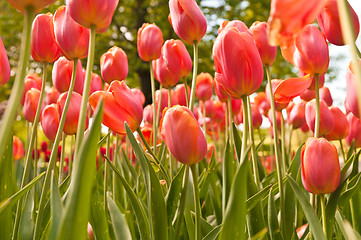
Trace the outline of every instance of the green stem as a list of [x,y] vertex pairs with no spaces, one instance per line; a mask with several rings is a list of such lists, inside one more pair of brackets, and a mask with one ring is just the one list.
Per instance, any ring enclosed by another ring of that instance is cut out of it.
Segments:
[[188,86],[187,81],[185,76],[183,79],[185,89],[186,99],[186,103],[188,107],[189,105],[189,99]]
[[63,133],[62,140],[62,148],[60,161],[59,170],[59,183],[58,183],[60,186],[63,180],[63,171],[64,165],[65,151],[66,139],[66,135],[67,134]]
[[288,164],[290,164],[291,155],[292,147],[292,138],[293,130],[293,126],[291,123],[290,128],[288,143],[288,151],[289,157]]
[[228,123],[229,115],[229,108],[228,104],[229,105],[228,101],[226,102],[225,117],[225,132],[224,130],[225,137],[224,142],[226,143],[228,139],[228,129],[229,127],[228,128],[229,123],[228,125],[229,121]]
[[[168,148],[169,162],[169,173],[170,179],[173,179],[174,161],[173,163],[172,156],[172,155],[169,149]],[[171,105],[171,88],[168,88],[168,106],[170,109]]]
[[[279,186],[280,211],[281,218],[280,220],[281,232],[285,231],[284,230],[285,216],[285,209],[283,189],[283,183],[282,179],[283,179],[282,165],[279,154],[279,144],[278,140],[279,140],[277,128],[276,110],[275,107],[274,95],[270,94],[271,112],[273,120],[273,124],[274,144],[275,155],[276,161],[277,175]],[[273,93],[271,82],[271,78],[269,65],[265,66],[266,71],[268,84],[269,88],[269,93]]]
[[283,172],[286,172],[287,167],[286,158],[286,154],[285,149],[286,151],[285,136],[285,123],[282,115],[281,120],[281,146],[282,158],[282,162]]
[[317,74],[315,74],[315,89],[316,99],[315,97],[316,103],[316,111],[315,122],[315,126],[314,137],[317,138],[319,137],[320,133],[319,131],[320,127],[320,107],[319,90],[319,75]]
[[228,111],[228,119],[225,120],[228,121],[228,127],[230,142],[231,149],[234,149],[234,145],[233,128],[233,119],[232,108],[231,99],[232,98],[228,97],[228,105],[227,103]]
[[249,115],[248,111],[247,102],[247,97],[245,94],[243,97],[242,95],[242,99],[243,117],[243,129],[242,144],[240,161],[242,162],[246,159],[245,158],[247,143],[248,135],[249,123],[249,119],[248,115]]
[[152,131],[153,137],[153,146],[154,152],[156,152],[157,138],[157,114],[155,96],[155,82],[153,70],[152,62],[149,62],[150,73],[151,83],[152,98],[153,106],[153,127]]
[[198,165],[194,164],[190,166],[192,174],[193,183],[194,197],[195,211],[196,215],[195,220],[195,240],[200,240],[201,238],[200,223],[201,211],[199,194],[198,183],[198,175],[197,166]]
[[196,82],[198,67],[198,44],[196,41],[193,45],[194,54],[193,65],[193,74],[191,90],[191,94],[190,98],[189,109],[193,112],[195,97]]
[[35,240],[40,239],[41,235],[41,229],[43,218],[44,210],[46,202],[46,198],[50,185],[51,177],[51,173],[54,168],[56,162],[57,156],[58,148],[61,138],[65,122],[66,117],[74,87],[76,75],[78,59],[73,59],[73,70],[72,77],[67,97],[65,102],[63,111],[60,118],[58,130],[56,135],[52,149],[44,182],[42,189],[39,205],[38,214],[36,218],[33,239]]
[[24,18],[23,29],[20,53],[19,62],[15,79],[7,106],[1,122],[0,131],[0,169],[2,169],[5,164],[6,158],[2,157],[6,148],[7,141],[11,131],[18,108],[20,102],[21,94],[23,90],[25,74],[26,74],[26,67],[27,67],[30,55],[30,48],[31,30],[32,22],[35,16],[34,12],[32,8],[27,8]]
[[[107,203],[106,194],[108,190],[108,177],[110,172],[109,171],[109,164],[106,160],[105,162],[104,175],[104,189],[103,193],[104,209],[107,209]],[[110,134],[108,134],[106,142],[106,157],[111,161],[113,160],[110,157]],[[108,131],[109,132],[111,132],[110,128]]]
[[96,26],[91,24],[90,29],[90,35],[88,52],[87,65],[84,85],[81,106],[79,116],[75,146],[74,159],[76,159],[77,153],[79,149],[84,136],[85,123],[86,121],[87,107],[89,95],[91,81],[92,71],[94,63],[95,44],[96,34]]
[[[119,148],[119,134],[116,134],[116,143],[114,149],[114,165],[120,169],[121,169],[121,167],[118,163],[117,158],[118,160]],[[113,198],[115,199],[119,199],[118,193],[117,190],[117,185],[116,174],[114,170],[113,173]]]
[[347,161],[346,157],[347,158],[345,153],[342,141],[342,139],[339,140],[340,146],[340,147],[343,159],[344,159],[344,163],[345,162]]
[[325,199],[324,194],[321,194],[320,197],[321,206],[322,216],[322,222],[323,230],[326,236],[327,236],[327,225],[326,216],[325,203]]
[[205,101],[203,101],[203,120],[204,118],[203,125],[203,131],[206,137],[206,110]]

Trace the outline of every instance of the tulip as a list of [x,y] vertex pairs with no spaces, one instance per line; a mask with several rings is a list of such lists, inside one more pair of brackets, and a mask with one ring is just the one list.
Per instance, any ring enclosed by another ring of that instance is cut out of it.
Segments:
[[267,116],[268,112],[270,108],[270,104],[267,98],[267,96],[265,92],[258,92],[256,96],[254,98],[254,102],[256,106],[260,109],[261,114],[264,114],[262,115]]
[[170,17],[170,21],[173,28],[176,34],[184,41],[189,44],[198,43],[202,39],[206,32],[207,28],[207,24],[206,19],[204,15],[198,6],[195,0],[169,0]]
[[117,80],[122,81],[120,80],[125,80],[128,74],[128,61],[126,53],[120,48],[116,46],[111,47],[107,52],[102,55],[100,61],[101,73],[102,77],[105,82],[110,84],[112,81]]
[[346,115],[337,107],[333,106],[329,108],[331,113],[333,117],[334,122],[334,126],[331,132],[325,136],[326,139],[330,141],[333,140],[340,140],[346,138],[347,134],[348,136],[349,127],[348,120],[347,122]]
[[[319,75],[319,88],[322,88],[324,86],[325,78],[325,74],[321,74],[323,75]],[[315,76],[309,76],[312,78],[312,82],[310,86],[309,87],[310,90],[315,90],[316,78]],[[300,76],[302,77],[306,75],[308,75],[302,71],[300,71]]]
[[[327,40],[331,43],[340,46],[345,45],[342,33],[337,2],[337,0],[326,0],[325,5],[318,17],[318,23],[320,27],[322,32],[326,35]],[[348,6],[352,21],[353,25],[349,26],[353,28],[354,34],[354,41],[356,40],[358,35],[360,26],[359,25],[359,20],[357,14],[347,1],[346,2]]]
[[90,95],[96,91],[102,90],[103,88],[103,84],[101,79],[99,75],[95,73],[92,73],[90,85],[90,89],[89,93]]
[[[60,57],[54,64],[52,72],[52,77],[53,83],[57,90],[61,93],[68,91],[70,86],[73,70],[74,63],[73,62],[68,60],[64,57]],[[77,65],[76,76],[74,86],[74,91],[82,95],[84,83],[84,78],[85,78],[83,69],[80,60],[76,60],[78,61]]]
[[13,7],[22,13],[25,14],[26,10],[30,7],[34,9],[32,10],[35,12],[40,12],[43,8],[48,6],[52,4],[56,0],[7,0]]
[[[322,137],[322,135],[326,135],[330,133],[334,127],[334,123],[333,116],[329,109],[328,108],[326,103],[322,100],[320,100],[320,126],[319,133]],[[306,104],[305,113],[306,122],[308,126],[311,130],[313,132],[315,131],[315,127],[316,109],[316,100],[312,100]]]
[[143,110],[143,119],[145,123],[147,123],[152,124],[153,122],[153,105],[147,105]]
[[252,37],[248,33],[240,32],[235,28],[227,28],[221,32],[216,39],[213,48],[214,63],[216,70],[215,77],[218,83],[222,85],[232,98],[240,98],[243,96],[252,94],[261,86],[263,78],[263,71],[262,62],[258,50]]
[[30,90],[26,92],[23,110],[24,115],[25,119],[29,122],[34,122],[35,117],[38,104],[39,104],[40,92],[39,90],[35,88],[31,88]]
[[187,165],[191,165],[195,164],[199,162],[206,156],[207,150],[207,143],[204,135],[197,121],[191,112],[187,107],[181,106],[175,106],[166,110],[160,124],[161,135],[165,143],[172,154],[178,161],[182,163]]
[[48,105],[55,103],[56,103],[58,98],[59,98],[60,94],[57,89],[54,86],[52,87],[46,92],[45,103]]
[[242,110],[243,112],[242,107],[242,100],[238,99],[233,99],[232,97],[231,101],[231,105],[232,115],[236,115]]
[[219,29],[218,30],[218,34],[220,34],[224,29],[229,28],[235,27],[241,32],[248,32],[248,28],[242,21],[238,20],[234,20],[230,21],[226,20],[227,21],[223,21]]
[[269,32],[270,44],[275,46],[296,36],[307,24],[311,24],[316,18],[322,9],[324,5],[325,0],[283,0],[271,0],[271,7],[270,16],[268,20],[269,28]]
[[143,93],[140,89],[136,88],[135,88],[131,89],[131,90],[138,100],[142,107],[144,105],[145,101],[145,97]]
[[39,90],[40,92],[42,85],[42,79],[36,74],[29,74],[25,77],[24,82],[24,86],[21,99],[20,101],[21,105],[24,105],[25,97],[26,92],[32,88],[35,88]]
[[24,148],[23,143],[20,139],[20,138],[14,135],[13,138],[13,160],[18,160],[22,158],[24,156],[25,152]]
[[[176,104],[183,106],[187,106],[187,101],[186,96],[185,85],[183,84],[179,84],[175,86],[174,94],[172,96],[173,100],[171,101],[174,102]],[[190,91],[190,89],[187,85],[188,95],[188,100],[190,96],[189,97]]]
[[196,95],[198,99],[204,101],[208,100],[212,97],[213,93],[213,80],[212,76],[208,73],[204,73],[202,72],[197,76],[196,83]]
[[105,32],[110,24],[115,10],[118,4],[119,0],[101,0],[103,1],[95,0],[68,0],[67,3],[71,17],[78,23],[83,26],[87,28],[95,27],[97,33],[101,33]]
[[219,123],[225,120],[225,111],[226,107],[225,103],[222,102],[218,100],[213,101],[215,109],[215,114],[212,120],[218,123]]
[[[74,135],[77,131],[78,121],[80,109],[80,105],[82,100],[82,96],[78,93],[77,92],[73,92],[71,98],[68,110],[66,116],[63,131],[64,132],[68,135]],[[63,92],[59,97],[57,103],[58,116],[62,116],[61,115],[63,111],[68,92]],[[86,126],[87,124],[88,126],[88,118],[86,118]],[[87,126],[85,128],[86,130]]]
[[252,25],[249,30],[249,31],[252,35],[257,47],[262,60],[263,65],[266,65],[271,66],[275,60],[277,53],[277,47],[269,45],[268,32],[268,27],[267,23],[263,22],[255,21]]
[[289,42],[285,45],[281,46],[282,54],[284,58],[305,73],[313,75],[316,74],[322,75],[326,72],[329,64],[329,52],[327,43],[324,34],[314,25],[308,25],[304,27],[304,28],[294,40]]
[[125,134],[124,122],[127,122],[131,130],[134,131],[139,127],[141,122],[143,118],[143,109],[139,101],[131,90],[125,83],[124,81],[113,81],[110,85],[107,91],[98,91],[92,94],[89,99],[89,102],[93,110],[95,109],[99,101],[103,98],[104,103],[103,118],[102,123],[113,131],[119,134]]
[[[283,118],[283,116],[281,112],[280,111],[276,111],[275,113],[276,117],[276,123],[279,131],[281,125],[281,121]],[[273,120],[272,111],[269,111],[268,113],[268,117],[267,115],[269,122],[270,120],[271,125],[273,125]],[[272,134],[274,133],[271,130]],[[273,138],[273,135],[272,136]]]
[[89,30],[81,26],[73,20],[73,19],[69,14],[69,8],[65,6],[61,6],[55,13],[53,20],[54,26],[55,39],[63,54],[68,60],[79,59],[85,58],[88,54],[88,49],[90,33]]
[[333,101],[329,88],[325,87],[323,87],[319,89],[320,99],[324,100],[327,105],[330,106],[332,105]]
[[219,101],[223,102],[227,102],[229,97],[228,93],[227,92],[222,85],[218,83],[217,79],[215,77],[214,81],[215,80],[214,82],[215,92],[219,100]]
[[287,120],[290,125],[292,125],[292,128],[295,129],[302,127],[305,123],[306,125],[305,112],[305,107],[306,103],[304,101],[300,101],[300,102],[294,104],[292,108],[290,110],[288,114]]
[[170,71],[174,73],[178,78],[182,78],[186,76],[191,72],[192,68],[192,61],[190,56],[184,44],[179,40],[170,39],[165,42],[162,48],[162,54],[167,65]]
[[[360,118],[359,106],[358,101],[358,97],[359,93],[357,91],[357,87],[356,80],[357,82],[356,76],[353,69],[352,68],[352,62],[350,62],[346,75],[346,104],[348,109],[358,118]],[[359,64],[361,65],[361,60],[359,60]]]
[[59,125],[59,117],[58,113],[57,106],[54,102],[53,104],[48,105],[43,109],[41,117],[41,124],[43,131],[45,135],[50,141],[54,142],[55,140]]
[[154,73],[154,77],[158,80],[160,84],[166,88],[170,88],[177,84],[180,78],[180,77],[170,70],[163,56],[161,55],[157,60],[153,60],[152,63],[153,71]]
[[1,38],[0,39],[0,87],[7,83],[10,77],[10,71],[11,73],[9,61],[7,56],[6,51]]
[[305,90],[300,96],[301,99],[307,102],[312,101],[310,100],[315,99],[315,91],[313,90],[307,89],[309,90]]
[[215,114],[215,107],[214,102],[211,98],[210,100],[204,101],[200,101],[199,106],[200,110],[205,108],[206,112],[204,114],[203,110],[202,111],[203,115],[206,115],[203,117],[213,118]]
[[345,139],[347,144],[350,146],[352,145],[352,141],[354,143],[353,147],[356,148],[360,148],[361,146],[361,133],[360,135],[361,129],[361,120],[353,115],[353,113],[349,113],[346,117],[349,125],[349,131],[347,136]]
[[[284,99],[280,99],[284,101],[277,101],[276,99],[276,95],[278,99],[278,95],[274,94],[275,98],[275,107],[276,111],[281,111],[287,107],[291,99],[290,98],[285,100]],[[271,82],[272,88],[272,90],[275,94],[275,91],[278,85],[279,85],[284,81],[280,79],[273,79]],[[266,94],[268,102],[271,102],[271,96],[269,91],[269,87],[267,83],[266,88]]]
[[45,14],[40,14],[35,17],[32,27],[31,50],[31,54],[34,60],[38,62],[42,62],[51,63],[56,61],[61,55],[61,51],[55,39],[53,19],[53,15],[50,13]]
[[[252,125],[254,127],[252,128],[259,129],[262,124],[263,120],[261,113],[257,105],[253,103],[251,103]],[[243,123],[243,112],[241,107],[241,111],[239,111],[237,115],[236,114],[234,119],[236,124],[239,124]]]
[[144,61],[148,62],[156,59],[160,57],[161,53],[161,49],[164,41],[163,39],[163,35],[161,30],[158,26],[154,24],[144,23],[141,28],[138,29],[137,40],[137,44],[138,54],[140,58]]
[[[155,102],[157,110],[158,112],[159,101],[161,101],[160,104],[160,114],[161,116],[163,111],[167,106],[168,108],[168,90],[163,88],[161,90],[157,90],[155,93]],[[171,105],[174,105],[174,102],[171,102]]]
[[312,138],[307,138],[306,144],[302,147],[301,158],[301,170],[302,182],[306,190],[314,194],[326,194],[334,192],[338,186],[340,181],[341,175],[339,160],[337,150],[334,145],[323,138]]

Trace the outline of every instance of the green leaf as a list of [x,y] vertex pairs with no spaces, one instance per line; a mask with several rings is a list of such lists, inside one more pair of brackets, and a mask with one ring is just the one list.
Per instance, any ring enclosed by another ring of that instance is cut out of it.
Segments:
[[110,197],[109,192],[107,192],[107,199],[109,210],[110,215],[112,222],[115,235],[116,239],[119,240],[131,240],[131,234],[124,215],[121,213],[117,206],[117,205],[114,200]]
[[279,225],[277,216],[277,212],[276,208],[273,194],[272,189],[269,191],[268,204],[268,224],[270,236],[272,240],[274,239],[278,239],[276,237],[276,232],[280,232]]
[[222,184],[222,208],[225,209],[226,207],[231,189],[232,183],[234,177],[236,166],[235,162],[234,153],[231,149],[230,144],[228,139],[226,145],[224,155],[222,171],[223,171],[222,177],[223,175]]
[[315,239],[320,240],[326,240],[326,238],[324,234],[320,223],[314,209],[313,209],[304,193],[291,176],[287,174],[288,181],[290,184],[300,204],[307,219],[313,235],[314,235]]
[[352,198],[352,196],[360,190],[361,183],[360,178],[361,180],[361,172],[360,172],[350,181],[348,185],[353,187],[348,188],[345,192],[342,193],[339,199],[339,205],[345,205],[348,200]]
[[[89,221],[93,229],[94,234],[97,240],[105,240],[110,239],[109,235],[109,231],[107,218],[105,210],[103,205],[99,196],[99,192],[100,192],[98,185],[95,184],[93,187],[92,194],[90,212],[90,216]],[[102,171],[97,172],[102,174]]]
[[85,239],[87,232],[87,228],[90,206],[91,193],[96,174],[96,159],[98,142],[100,134],[103,109],[103,101],[100,101],[94,113],[94,118],[93,123],[88,133],[84,138],[82,142],[78,153],[74,163],[72,174],[71,183],[69,188],[69,192],[65,206],[64,212],[62,216],[57,239]]
[[50,231],[48,237],[50,239],[55,239],[57,235],[60,222],[64,209],[59,192],[56,180],[54,174],[54,169],[52,172],[52,179],[50,188],[51,192],[51,197],[50,201],[51,207],[51,217],[52,215],[50,222],[51,222]]
[[239,134],[238,130],[234,123],[232,123],[233,131],[233,135],[235,147],[237,155],[238,156],[240,157],[242,141]]
[[361,238],[359,234],[354,230],[350,224],[350,223],[345,220],[343,220],[341,215],[338,210],[336,213],[336,221],[343,235],[346,240],[361,240]]
[[32,239],[33,232],[34,226],[34,222],[32,216],[34,204],[33,201],[33,191],[29,191],[26,197],[25,205],[23,210],[22,213],[19,226],[19,239],[29,240]]
[[167,194],[165,198],[166,199],[166,203],[168,216],[168,226],[170,226],[171,225],[175,215],[177,209],[178,201],[179,201],[182,189],[182,185],[184,176],[185,166],[187,165],[182,165],[178,172],[172,181]]
[[251,197],[247,199],[247,212],[248,212],[254,208],[258,202],[260,202],[262,199],[266,194],[272,186],[273,185],[269,185],[265,187],[257,193],[255,194]]
[[214,228],[202,239],[205,240],[213,240],[217,239],[218,236],[221,230],[222,226],[221,224],[219,225]]

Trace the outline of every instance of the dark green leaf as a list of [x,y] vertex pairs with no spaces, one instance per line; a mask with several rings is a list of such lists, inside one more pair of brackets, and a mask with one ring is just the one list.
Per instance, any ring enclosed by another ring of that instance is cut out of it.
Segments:
[[116,239],[119,240],[131,240],[131,234],[124,215],[120,212],[114,200],[110,197],[109,192],[107,192],[107,199],[109,210],[110,215],[112,222],[115,235]]

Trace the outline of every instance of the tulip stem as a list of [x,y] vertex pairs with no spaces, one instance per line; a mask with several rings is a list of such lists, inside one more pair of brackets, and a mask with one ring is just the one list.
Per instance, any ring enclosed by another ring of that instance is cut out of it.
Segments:
[[[234,145],[233,128],[233,119],[232,108],[231,99],[228,95],[228,106],[227,104],[228,110],[228,119],[225,120],[228,121],[228,128],[230,141],[230,145],[233,152],[234,150]],[[227,132],[227,129],[226,130]]]
[[178,240],[180,237],[180,232],[183,221],[183,217],[185,206],[187,193],[188,189],[189,171],[189,166],[187,165],[186,164],[185,169],[186,167],[183,179],[183,189],[181,193],[179,206],[178,211],[178,215],[176,219],[176,223],[175,229],[174,240]]
[[153,129],[152,133],[153,137],[153,148],[154,152],[156,152],[157,136],[157,121],[156,123],[157,118],[157,114],[155,96],[155,83],[153,69],[152,63],[150,60],[149,65],[150,70],[151,86],[152,95],[153,109]]
[[38,214],[36,218],[33,239],[35,240],[40,239],[41,235],[41,230],[45,205],[46,203],[46,198],[50,185],[51,177],[51,173],[54,168],[56,162],[57,156],[58,148],[61,138],[65,122],[66,117],[73,91],[76,77],[78,59],[73,59],[73,71],[70,85],[68,93],[61,116],[59,123],[59,125],[54,142],[51,153],[48,165],[46,172],[44,183],[42,189],[39,205]]
[[284,119],[285,118],[281,117],[281,148],[282,158],[283,172],[286,172],[287,167],[286,158],[286,154],[285,149],[286,151],[285,136],[285,124]]
[[187,106],[189,106],[189,97],[188,86],[187,81],[185,76],[183,79],[185,89],[186,97],[185,95],[186,101]]
[[315,138],[319,138],[320,131],[319,133],[320,126],[320,107],[319,90],[319,75],[317,74],[315,74],[315,92],[316,98],[315,96],[316,104],[316,110],[315,125],[314,136]]
[[189,109],[193,112],[195,97],[196,82],[198,67],[198,44],[196,41],[193,45],[194,54],[193,65],[193,74],[191,90],[191,94],[190,98]]
[[66,135],[67,134],[63,133],[62,140],[62,147],[59,169],[59,186],[60,186],[63,180],[63,173],[64,163],[65,151],[66,139]]
[[94,63],[95,44],[96,34],[96,24],[95,26],[94,24],[90,26],[90,35],[88,52],[87,65],[85,78],[83,91],[80,111],[79,114],[79,118],[78,122],[76,139],[75,143],[75,147],[74,158],[76,158],[79,149],[84,136],[84,132],[87,112],[87,107],[89,96],[90,87],[91,81],[92,71]]
[[320,197],[321,208],[322,216],[322,222],[323,230],[326,236],[327,236],[327,227],[326,223],[327,225],[326,217],[325,202],[325,198],[324,194],[321,194]]
[[[172,159],[172,155],[169,149],[168,148],[169,164],[170,162],[169,167],[170,168],[169,173],[170,179],[173,179],[173,173],[174,167],[174,163]],[[169,86],[168,91],[168,106],[170,109],[171,105],[171,89]]]
[[342,140],[343,139],[339,139],[340,147],[343,159],[344,159],[344,163],[345,162],[347,161],[346,156],[343,145]]
[[[107,209],[107,200],[106,198],[107,194],[106,194],[108,190],[108,178],[110,173],[109,170],[109,165],[108,161],[105,161],[104,174],[104,189],[103,193],[104,209]],[[106,143],[106,156],[109,161],[112,161],[110,154],[110,145],[111,139],[110,141],[111,133],[110,135],[111,131],[109,127],[108,131]]]
[[205,137],[206,135],[206,109],[205,102],[203,99],[203,121],[204,119],[203,124],[203,130]]
[[240,158],[241,164],[245,159],[246,149],[247,145],[248,135],[249,123],[247,101],[247,97],[245,94],[243,97],[242,95],[242,99],[243,117],[243,130],[242,143],[241,154]]
[[285,227],[284,228],[285,220],[285,209],[283,189],[283,178],[282,165],[279,154],[279,147],[277,125],[276,113],[274,97],[272,87],[271,80],[270,69],[269,65],[265,65],[266,72],[269,89],[271,101],[270,100],[272,114],[273,124],[274,146],[276,162],[277,173],[279,188],[280,210],[280,215],[281,217],[280,222],[281,232],[283,232]]
[[24,80],[29,59],[30,55],[30,48],[31,30],[32,22],[35,16],[34,9],[28,7],[25,14],[24,18],[23,29],[20,52],[19,63],[15,79],[7,106],[1,122],[0,131],[0,169],[3,169],[4,163],[7,159],[2,157],[6,148],[6,145],[9,138],[8,137],[10,134],[18,108],[22,94],[24,84]]
[[199,194],[198,183],[198,175],[197,166],[198,165],[194,164],[190,166],[192,173],[193,185],[194,195],[195,213],[196,214],[195,221],[195,240],[199,240],[201,239],[200,224],[201,211]]
[[229,109],[228,105],[229,105],[228,101],[226,102],[225,115],[225,120],[224,118],[225,126],[225,132],[224,130],[225,137],[224,142],[226,143],[228,139],[228,131],[229,127],[228,126],[229,112],[228,107]]

